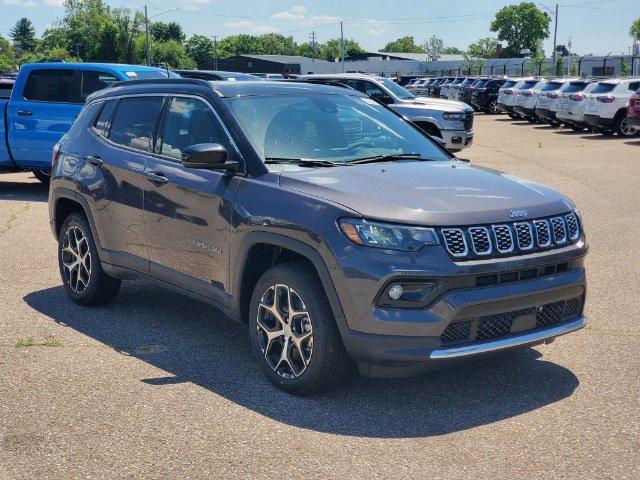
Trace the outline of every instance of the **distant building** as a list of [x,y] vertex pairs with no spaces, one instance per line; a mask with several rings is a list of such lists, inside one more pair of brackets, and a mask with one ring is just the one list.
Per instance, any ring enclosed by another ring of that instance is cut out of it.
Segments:
[[[217,68],[221,70],[234,71],[248,73],[268,73],[291,74],[300,74],[313,73],[317,71],[326,71],[326,64],[330,64],[335,63],[319,59],[314,59],[302,56],[284,55],[265,55],[243,54],[217,60]],[[214,61],[212,60],[202,65],[200,69],[213,69]]]

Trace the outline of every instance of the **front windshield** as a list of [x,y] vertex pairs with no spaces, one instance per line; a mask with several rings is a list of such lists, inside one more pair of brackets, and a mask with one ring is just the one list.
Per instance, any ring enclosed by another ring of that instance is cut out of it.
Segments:
[[387,78],[380,78],[379,81],[389,90],[390,90],[392,94],[398,98],[405,100],[409,100],[415,98],[415,96],[403,87],[398,84]]
[[415,154],[422,158],[448,161],[450,157],[420,132],[391,111],[370,98],[350,95],[297,94],[290,95],[251,96],[228,98],[224,100],[257,153],[264,161],[275,160],[321,160],[342,164],[355,160],[377,156]]

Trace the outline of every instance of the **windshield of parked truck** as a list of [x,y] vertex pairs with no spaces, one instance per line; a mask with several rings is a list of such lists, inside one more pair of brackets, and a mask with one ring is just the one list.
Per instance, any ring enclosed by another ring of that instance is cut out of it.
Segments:
[[340,165],[350,161],[378,156],[411,155],[430,160],[449,160],[449,156],[416,128],[374,100],[367,97],[346,95],[297,94],[295,95],[249,96],[228,98],[224,100],[257,153],[265,163],[287,163],[298,164],[302,161],[324,161]]
[[398,84],[387,78],[380,78],[379,80],[387,89],[391,91],[392,94],[398,98],[405,100],[415,99],[415,96],[403,87]]

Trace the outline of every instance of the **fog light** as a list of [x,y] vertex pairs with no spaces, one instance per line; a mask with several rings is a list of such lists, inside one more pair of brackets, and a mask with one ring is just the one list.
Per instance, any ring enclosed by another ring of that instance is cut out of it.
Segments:
[[396,300],[397,300],[402,297],[404,291],[402,286],[398,284],[393,284],[389,289],[388,294],[391,299]]

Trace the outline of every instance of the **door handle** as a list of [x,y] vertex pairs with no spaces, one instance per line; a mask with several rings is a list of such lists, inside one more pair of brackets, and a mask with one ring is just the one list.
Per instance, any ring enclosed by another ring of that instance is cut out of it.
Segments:
[[99,155],[91,155],[87,157],[87,161],[91,164],[95,166],[99,166],[103,165],[104,161],[101,159]]
[[163,185],[169,182],[169,180],[163,173],[159,172],[147,172],[146,175],[147,180],[156,185],[159,186]]
[[18,110],[17,113],[20,116],[31,116],[33,114],[32,111],[20,110]]

